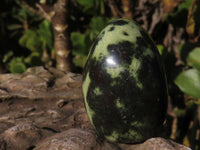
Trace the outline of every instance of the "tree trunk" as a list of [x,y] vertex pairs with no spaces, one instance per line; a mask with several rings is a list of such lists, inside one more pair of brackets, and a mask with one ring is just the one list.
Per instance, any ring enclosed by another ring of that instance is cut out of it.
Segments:
[[70,37],[68,31],[68,17],[69,15],[68,10],[69,4],[69,0],[59,0],[52,6],[42,2],[41,3],[37,3],[36,6],[37,7],[39,8],[39,11],[30,6],[25,0],[20,0],[23,5],[31,11],[36,14],[52,22],[54,33],[54,46],[56,53],[56,68],[63,71],[67,72],[71,71],[71,55],[70,57],[71,52],[70,41]]
[[69,71],[71,70],[71,66],[70,53],[71,53],[70,48],[70,43],[68,31],[68,7],[69,0],[58,0],[58,1],[54,6],[54,13],[55,13],[52,19],[52,22],[54,30],[54,45],[56,53],[56,68],[63,71]]
[[112,17],[119,18],[120,18],[122,14],[119,12],[118,7],[117,9],[116,1],[112,0],[108,0],[108,4],[111,10],[112,15],[114,16]]

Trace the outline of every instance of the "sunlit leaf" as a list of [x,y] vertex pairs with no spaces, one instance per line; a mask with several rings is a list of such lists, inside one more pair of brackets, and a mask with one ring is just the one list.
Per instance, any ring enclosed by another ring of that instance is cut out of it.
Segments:
[[165,13],[172,13],[179,4],[179,3],[183,2],[179,0],[162,0],[164,5],[164,9]]
[[189,10],[187,23],[186,26],[186,30],[189,35],[194,38],[195,38],[199,37],[200,27],[200,0],[193,0],[192,4],[191,5]]
[[164,52],[164,46],[162,45],[157,45],[157,48],[161,56]]
[[185,136],[184,140],[183,138],[183,144],[188,147],[190,147],[190,142],[188,138],[188,136]]
[[187,61],[188,65],[192,66],[197,69],[200,70],[200,47],[196,47],[196,48],[192,50],[189,54],[187,58]]
[[187,20],[188,11],[192,2],[192,0],[184,0],[183,2],[179,4],[175,12],[171,13],[168,13],[166,16],[166,20],[174,25],[178,27],[182,27],[186,28],[185,27]]
[[200,98],[200,72],[198,70],[194,69],[189,69],[189,70],[181,72],[177,77],[175,80],[175,84],[180,88],[180,90],[187,94],[197,98]]

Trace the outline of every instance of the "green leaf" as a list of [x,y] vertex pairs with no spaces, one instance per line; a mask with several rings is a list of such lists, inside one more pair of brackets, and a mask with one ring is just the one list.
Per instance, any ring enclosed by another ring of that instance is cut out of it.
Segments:
[[9,59],[12,59],[10,58],[14,55],[13,51],[10,51],[4,55],[3,58],[2,62],[4,63],[8,62]]
[[72,32],[71,35],[71,39],[73,47],[73,49],[72,54],[74,55],[73,60],[74,65],[79,67],[83,68],[87,58],[87,53],[88,55],[89,48],[87,48],[87,42],[88,42],[86,38],[88,38],[85,35],[78,32]]
[[25,8],[20,6],[19,5],[19,9],[18,7],[14,7],[12,11],[13,17],[14,18],[21,22],[22,23],[24,23],[25,20],[27,20],[27,12]]
[[25,58],[27,59],[23,60],[26,61],[24,62],[30,66],[38,66],[42,65],[41,57],[41,53],[36,52],[32,52],[34,53],[30,53],[32,54]]
[[167,20],[168,21],[174,25],[174,26],[181,27],[185,27],[187,20],[188,11],[190,6],[192,2],[192,0],[186,0],[184,1],[178,5],[177,11],[176,12],[167,14],[165,17]]
[[175,80],[175,84],[180,88],[180,90],[187,94],[197,98],[200,98],[200,72],[198,70],[194,69],[189,69],[189,70],[181,72],[177,77]]
[[100,0],[100,6],[101,14],[105,14],[105,5],[104,0]]
[[89,7],[87,8],[94,6],[94,0],[76,0],[79,4],[85,7]]
[[85,35],[78,32],[72,32],[71,34],[71,38],[70,36],[72,42],[73,48],[76,52],[79,52],[83,54],[85,53],[86,46],[85,41]]
[[47,20],[45,20],[39,25],[39,29],[31,30],[32,29],[27,30],[21,38],[20,37],[19,44],[24,47],[25,47],[34,52],[36,51],[41,53],[42,51],[48,47],[51,51],[54,48],[53,43],[52,27],[51,23]]
[[165,49],[163,45],[157,45],[157,49],[158,49],[160,55],[162,55],[163,54]]
[[197,39],[200,35],[199,36],[200,22],[200,0],[193,0],[193,1],[190,7],[188,14],[187,21],[186,30],[190,37],[196,38]]
[[99,16],[98,17],[94,17],[90,20],[92,21],[90,22],[88,31],[87,31],[89,35],[91,41],[93,41],[93,40],[102,29],[108,24],[109,20],[108,18]]
[[95,0],[76,0],[82,7],[83,5],[83,11],[86,13],[90,13],[93,11],[91,11],[93,7],[94,10],[95,6]]
[[51,50],[53,47],[53,40],[52,29],[52,25],[50,21],[46,20],[44,20],[39,26],[39,30],[38,28],[37,32],[40,38],[44,45],[46,45],[46,43]]
[[90,24],[89,25],[90,29],[95,31],[100,32],[105,26],[105,24],[106,26],[109,21],[109,19],[104,17],[99,16],[97,17],[93,17],[91,20]]
[[192,66],[197,69],[200,70],[200,47],[197,47],[193,49],[189,54],[187,58],[187,61],[188,65]]
[[87,56],[80,55],[76,55],[73,59],[73,62],[75,65],[76,66],[83,68],[87,59]]
[[21,24],[12,24],[7,26],[8,30],[17,30],[23,28]]
[[14,57],[16,58],[13,58],[9,64],[9,69],[11,73],[23,73],[26,69],[26,67],[24,63],[23,58],[19,57]]
[[174,111],[175,115],[179,117],[184,115],[186,110],[184,109],[179,108],[175,108]]
[[93,15],[91,16],[101,15],[99,14],[104,15],[105,13],[105,3],[107,3],[103,0],[76,0],[78,4],[82,7],[81,10],[86,14]]
[[200,105],[200,102],[198,101],[193,102],[197,105]]
[[185,0],[185,1],[181,3],[178,7],[178,10],[176,11],[182,11],[180,10],[187,9],[188,10],[193,0]]
[[41,51],[42,43],[40,37],[38,37],[37,32],[36,32],[33,30],[27,30],[24,35],[20,38],[19,43],[20,45],[25,47],[32,51]]

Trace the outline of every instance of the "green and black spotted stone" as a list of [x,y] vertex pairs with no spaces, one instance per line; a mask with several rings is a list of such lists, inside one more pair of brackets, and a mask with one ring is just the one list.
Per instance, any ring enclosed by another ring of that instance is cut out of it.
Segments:
[[102,137],[112,142],[129,143],[136,143],[141,142],[149,138],[157,136],[159,131],[162,127],[165,116],[167,104],[167,93],[166,82],[158,51],[148,34],[139,26],[133,21],[125,19],[119,19],[109,23],[101,32],[92,46],[83,73],[83,84],[82,86],[85,106],[90,120],[95,129],[100,137]]

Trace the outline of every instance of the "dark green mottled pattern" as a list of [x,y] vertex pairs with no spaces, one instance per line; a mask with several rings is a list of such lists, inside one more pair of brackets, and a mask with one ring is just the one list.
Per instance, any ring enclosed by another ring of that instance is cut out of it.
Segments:
[[[117,43],[111,43],[107,45],[108,56],[104,57],[97,61],[95,56],[92,55],[95,49],[98,44],[99,40],[103,40],[103,34],[100,39],[97,39],[92,48],[85,67],[83,81],[84,81],[88,72],[91,81],[88,87],[87,93],[85,96],[89,106],[95,113],[92,119],[93,124],[98,134],[102,137],[104,137],[110,141],[126,143],[135,143],[143,141],[151,137],[156,137],[163,123],[165,115],[167,103],[167,94],[166,83],[158,52],[152,41],[145,32],[146,31],[141,30],[141,37],[137,37],[136,43],[128,41],[121,40]],[[124,67],[117,77],[113,77],[109,74],[107,69],[111,68],[120,66]],[[132,74],[129,67],[131,65],[133,58],[140,62],[140,67],[136,70],[137,76]],[[127,25],[127,20],[122,19],[109,23],[115,26],[122,26]],[[148,48],[153,52],[153,57],[144,54],[144,50]],[[110,56],[115,62],[116,65],[108,64],[107,60]],[[108,31],[111,32],[115,32],[115,27],[111,27]],[[123,36],[128,36],[129,33],[123,32]],[[140,83],[140,87],[138,83]]]

